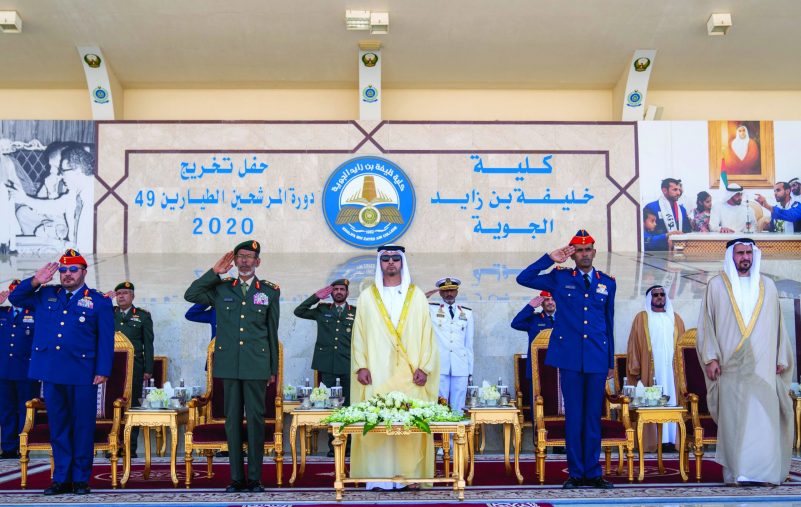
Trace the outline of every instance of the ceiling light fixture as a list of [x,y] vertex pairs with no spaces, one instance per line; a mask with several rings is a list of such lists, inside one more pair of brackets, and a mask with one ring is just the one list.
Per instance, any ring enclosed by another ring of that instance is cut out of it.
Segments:
[[21,33],[22,29],[22,19],[16,11],[0,11],[0,30],[2,33],[15,34]]
[[361,30],[365,31],[369,30],[373,34],[387,34],[389,27],[389,17],[388,12],[373,12],[361,10],[346,10],[345,20],[347,30]]
[[346,30],[368,30],[370,27],[370,11],[358,10],[346,10]]
[[713,13],[709,18],[707,22],[708,36],[721,36],[726,34],[732,25],[731,13]]

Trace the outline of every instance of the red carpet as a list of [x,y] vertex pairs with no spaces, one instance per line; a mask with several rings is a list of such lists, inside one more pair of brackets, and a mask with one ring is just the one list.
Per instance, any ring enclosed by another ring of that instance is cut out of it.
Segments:
[[[144,480],[142,463],[134,463],[127,489],[157,489],[172,488],[168,463],[153,463],[149,480]],[[473,486],[518,486],[514,474],[506,475],[502,461],[477,461]],[[221,488],[230,483],[228,463],[214,463],[214,477],[207,478],[205,462],[194,462],[192,488]],[[307,463],[305,474],[296,481],[295,487],[332,487],[334,470],[332,462]],[[658,474],[656,459],[646,461],[646,474],[643,483],[652,484],[674,484],[682,482],[678,470],[678,459],[664,460],[666,474]],[[547,461],[546,466],[546,485],[560,485],[567,477],[565,461]],[[95,488],[105,489],[110,487],[111,479],[109,464],[96,463],[90,485]],[[703,463],[703,483],[722,483],[721,465],[706,459]],[[41,470],[28,475],[28,488],[33,490],[46,488],[50,483],[49,471],[45,466]],[[535,465],[533,460],[519,463],[525,485],[539,485],[534,473]],[[268,487],[276,487],[274,463],[264,463],[262,483]],[[613,462],[613,473],[604,477],[617,484],[628,484],[627,472],[620,476],[615,474],[616,468]],[[19,479],[0,483],[0,490],[19,489]],[[179,460],[177,470],[180,488],[184,488],[185,468]],[[291,466],[285,464],[283,481],[286,488],[291,474]],[[695,470],[692,460],[688,474],[690,483],[694,483]],[[634,467],[635,485],[638,472],[638,463],[635,459]],[[438,474],[442,474],[441,463],[438,463]],[[118,467],[118,475],[122,477],[122,467]]]

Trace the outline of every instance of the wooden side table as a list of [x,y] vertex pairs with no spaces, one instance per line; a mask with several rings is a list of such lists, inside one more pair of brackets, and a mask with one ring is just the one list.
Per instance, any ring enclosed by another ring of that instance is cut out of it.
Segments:
[[663,423],[677,423],[679,430],[679,441],[675,444],[679,451],[679,470],[683,481],[687,481],[687,474],[684,468],[684,457],[686,437],[686,429],[684,421],[687,410],[682,406],[669,406],[665,407],[658,406],[654,407],[636,407],[631,410],[637,424],[637,440],[639,464],[639,473],[638,480],[643,482],[644,476],[643,428],[645,424],[657,424],[657,433],[658,465],[660,473],[665,474],[662,456],[661,442]]
[[518,483],[522,485],[523,479],[519,466],[519,455],[521,444],[522,429],[520,423],[520,410],[513,406],[507,407],[464,407],[470,418],[471,423],[468,429],[468,449],[470,464],[470,468],[466,483],[471,486],[474,475],[475,463],[475,432],[480,431],[485,434],[485,425],[503,425],[504,435],[504,463],[507,474],[511,472],[511,466],[509,458],[509,440],[512,429],[514,430],[514,470]]
[[178,440],[178,426],[185,426],[188,422],[188,411],[186,407],[174,409],[150,409],[134,408],[126,410],[125,417],[124,442],[124,470],[121,484],[124,488],[130,476],[131,463],[130,448],[131,430],[135,425],[143,428],[145,455],[145,463],[144,474],[145,480],[149,478],[151,462],[150,428],[155,427],[166,427],[170,428],[171,444],[169,449],[171,478],[175,488],[179,484],[176,472],[176,460]]
[[[306,461],[307,449],[307,437],[312,432],[308,431],[315,428],[327,428],[328,424],[322,424],[320,421],[333,413],[334,409],[304,409],[296,408],[291,411],[292,419],[289,434],[291,451],[292,467],[292,474],[289,480],[289,484],[294,485],[296,478],[304,475]],[[301,446],[300,455],[300,470],[299,475],[297,468],[296,439],[298,430],[300,430],[300,442]]]
[[[375,477],[369,478],[347,477],[345,470],[345,446],[348,435],[363,433],[364,423],[353,424],[343,427],[341,423],[333,423],[329,425],[329,430],[334,436],[333,444],[335,455],[335,480],[334,484],[336,501],[342,500],[346,483],[363,483],[372,481],[381,482],[397,482],[406,484],[415,483],[441,483],[452,484],[453,490],[457,495],[459,500],[464,500],[465,483],[464,479],[465,465],[465,458],[467,454],[467,428],[469,424],[467,420],[458,422],[430,422],[430,430],[432,435],[440,434],[445,435],[454,434],[453,466],[451,474],[445,477],[424,478],[390,477],[383,478]],[[390,427],[380,425],[368,431],[371,433],[382,433],[389,436],[399,436],[421,433],[426,433],[415,427],[405,428],[401,425],[394,425]]]

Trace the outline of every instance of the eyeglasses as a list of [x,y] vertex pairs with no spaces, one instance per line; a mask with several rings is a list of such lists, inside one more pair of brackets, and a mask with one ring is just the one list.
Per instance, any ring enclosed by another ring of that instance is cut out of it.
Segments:
[[383,262],[388,262],[391,260],[395,262],[399,262],[403,259],[401,255],[381,255],[380,257],[380,261]]
[[656,293],[652,292],[652,298],[661,297],[666,297],[666,294],[664,293]]
[[78,266],[72,266],[68,267],[64,266],[58,268],[59,273],[65,273],[68,271],[72,273],[74,273],[84,269]]

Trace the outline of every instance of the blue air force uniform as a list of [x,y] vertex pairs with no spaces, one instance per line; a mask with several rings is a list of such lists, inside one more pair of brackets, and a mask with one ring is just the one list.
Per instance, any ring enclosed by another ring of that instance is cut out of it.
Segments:
[[[539,333],[544,330],[553,328],[555,321],[555,316],[549,316],[542,312],[535,312],[535,309],[527,303],[522,310],[516,315],[511,323],[511,328],[528,333],[528,345],[526,349],[526,354],[530,355],[531,344]],[[526,378],[532,378],[531,361],[526,361]]]
[[[0,308],[0,435],[3,458],[16,458],[19,447],[19,434],[24,426],[26,402],[38,396],[39,392],[39,383],[28,378],[28,373],[34,330],[34,315],[28,310],[8,306]],[[12,284],[11,291],[16,284]]]
[[[110,377],[113,357],[115,326],[111,300],[98,291],[83,286],[75,291],[68,301],[66,289],[58,285],[40,286],[37,290],[32,287],[32,277],[22,281],[9,298],[13,304],[33,312],[36,322],[29,373],[30,377],[42,380],[48,415],[55,468],[52,481],[60,483],[88,483],[92,469],[94,436],[98,388],[93,382],[95,375]],[[68,262],[64,256],[61,260],[62,265]]]
[[602,470],[599,462],[601,434],[601,420],[608,370],[613,367],[614,353],[613,320],[616,285],[613,278],[595,269],[589,273],[589,286],[585,287],[584,273],[577,269],[564,269],[559,267],[545,274],[539,274],[554,264],[547,253],[519,274],[516,281],[521,285],[551,292],[562,315],[570,317],[556,320],[550,339],[546,360],[546,364],[559,368],[561,377],[561,387],[565,405],[566,431],[566,449],[570,478],[587,480],[601,478]]

